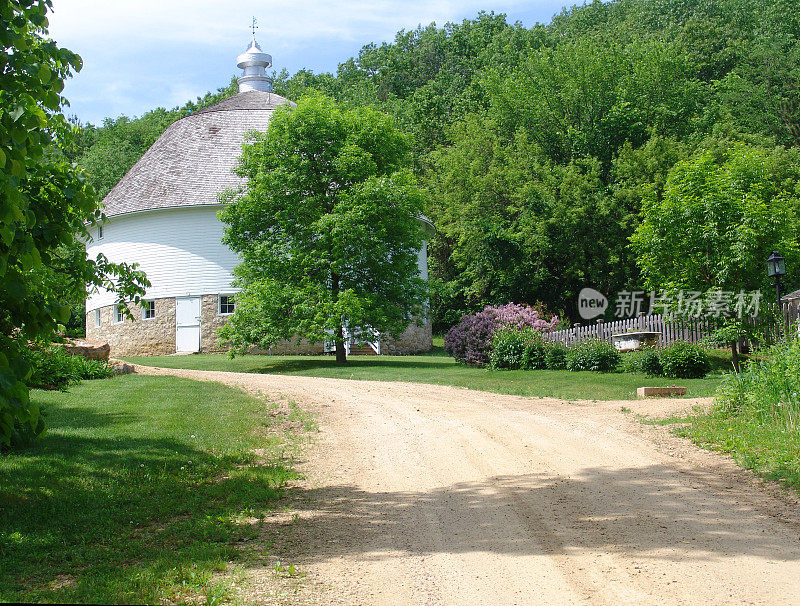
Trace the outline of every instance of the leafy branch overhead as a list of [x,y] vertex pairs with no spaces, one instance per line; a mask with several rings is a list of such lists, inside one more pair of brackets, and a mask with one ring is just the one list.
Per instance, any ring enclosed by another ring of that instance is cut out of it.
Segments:
[[87,260],[85,254],[73,254],[79,238],[89,239],[89,227],[102,219],[96,196],[84,177],[54,149],[69,145],[75,131],[60,112],[66,101],[61,95],[65,79],[81,67],[80,57],[45,38],[47,23],[46,14],[52,4],[46,0],[27,2],[12,0],[0,5],[0,63],[0,233],[0,445],[6,446],[23,434],[39,434],[43,429],[40,411],[29,399],[27,383],[32,371],[24,355],[28,340],[46,341],[53,338],[59,325],[69,319],[69,306],[64,303],[55,275],[67,275],[83,287],[110,284],[124,297],[135,298],[142,294],[147,279],[133,267],[110,263],[105,259]]

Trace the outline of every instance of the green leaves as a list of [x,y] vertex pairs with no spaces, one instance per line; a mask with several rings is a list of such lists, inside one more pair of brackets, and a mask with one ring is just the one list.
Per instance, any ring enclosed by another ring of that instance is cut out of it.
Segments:
[[800,178],[800,156],[795,150],[769,149],[721,139],[690,158],[677,163],[670,172],[661,198],[647,197],[642,213],[643,221],[630,239],[648,286],[654,289],[677,288],[700,290],[719,289],[737,292],[741,290],[771,292],[763,265],[771,250],[780,250],[791,266],[800,267],[800,202],[794,189]]
[[97,199],[83,177],[63,157],[56,145],[68,146],[74,132],[61,113],[63,80],[80,67],[80,57],[41,37],[50,3],[46,0],[12,0],[0,7],[0,42],[4,47],[0,72],[0,168],[0,274],[0,442],[0,446],[6,447],[39,434],[44,428],[39,409],[29,401],[27,385],[32,369],[25,359],[29,341],[46,342],[53,337],[59,324],[69,320],[70,310],[67,302],[76,296],[82,300],[87,285],[106,284],[126,297],[134,297],[141,293],[145,278],[133,268],[86,260],[84,247],[75,237],[86,232],[86,225],[96,222]]
[[296,107],[283,106],[273,116],[268,131],[245,144],[237,171],[249,180],[244,192],[230,192],[224,197],[229,203],[219,215],[228,225],[223,239],[244,261],[235,271],[241,288],[235,313],[223,330],[223,336],[237,349],[252,345],[267,347],[282,339],[302,337],[318,343],[346,330],[363,329],[365,341],[376,338],[377,333],[399,335],[422,310],[426,292],[417,267],[417,252],[423,241],[422,224],[418,219],[425,197],[408,170],[397,170],[409,163],[408,142],[389,118],[371,109],[344,110],[327,97],[311,96],[301,100]]

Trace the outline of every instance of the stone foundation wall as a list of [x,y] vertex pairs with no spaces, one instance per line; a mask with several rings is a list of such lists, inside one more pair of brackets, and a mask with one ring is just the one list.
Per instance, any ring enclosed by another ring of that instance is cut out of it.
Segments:
[[217,335],[217,330],[223,326],[231,315],[221,315],[218,313],[219,309],[219,295],[203,295],[201,298],[201,352],[207,353],[227,351],[227,348],[222,348],[219,343],[219,339]]
[[151,319],[143,320],[140,306],[129,303],[129,308],[135,319],[126,318],[123,322],[118,323],[114,322],[115,306],[100,307],[101,327],[95,327],[94,310],[86,314],[86,332],[88,340],[107,342],[111,347],[110,356],[115,358],[138,355],[162,355],[175,353],[175,299],[171,298],[155,299],[156,317]]
[[[115,358],[131,356],[164,355],[174,354],[176,349],[175,298],[155,299],[156,318],[143,320],[140,305],[128,304],[135,320],[126,318],[123,322],[114,323],[114,306],[100,307],[101,327],[94,327],[94,310],[86,314],[87,340],[106,342],[111,346],[110,356]],[[382,341],[381,353],[393,355],[415,354],[429,351],[432,347],[432,327],[429,321],[421,326],[412,324],[399,339]],[[216,332],[231,316],[218,314],[218,295],[202,295],[201,300],[201,352],[208,353],[226,351],[220,346]],[[323,345],[302,339],[277,342],[269,351],[254,349],[250,353],[281,355],[319,355],[324,353]]]
[[[151,319],[143,319],[140,305],[128,304],[134,320],[127,318],[121,323],[114,322],[114,306],[100,307],[101,327],[94,327],[94,310],[86,314],[87,339],[110,343],[112,357],[120,357],[145,355],[167,355],[176,353],[176,337],[175,298],[155,299],[156,317]],[[218,314],[218,295],[202,295],[201,300],[201,352],[208,353],[226,351],[219,344],[216,332],[227,320],[228,316]]]
[[399,339],[388,339],[381,342],[381,353],[388,355],[405,355],[423,353],[432,350],[432,323],[429,318],[424,324],[420,325],[413,323],[409,326]]

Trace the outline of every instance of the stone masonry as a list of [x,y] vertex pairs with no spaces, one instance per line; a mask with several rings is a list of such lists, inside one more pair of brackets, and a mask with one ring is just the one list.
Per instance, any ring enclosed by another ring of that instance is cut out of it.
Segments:
[[413,323],[409,326],[399,339],[395,340],[389,339],[381,342],[381,353],[391,355],[403,355],[423,353],[429,351],[432,347],[432,323],[429,319],[421,325]]
[[[115,322],[113,305],[100,308],[101,326],[95,327],[94,310],[86,314],[87,340],[105,342],[111,346],[110,356],[115,358],[142,355],[167,355],[176,353],[176,341],[175,298],[155,299],[156,318],[143,319],[140,305],[128,304],[134,320],[127,318],[122,322]],[[208,353],[226,351],[219,343],[217,330],[224,325],[229,316],[218,314],[218,295],[202,295],[201,300],[201,352]],[[431,322],[422,325],[412,324],[399,339],[382,341],[382,353],[396,355],[420,353],[430,350],[432,345]],[[267,351],[253,350],[253,353],[270,353],[276,355],[318,355],[323,353],[323,343],[311,343],[305,340],[281,341]]]

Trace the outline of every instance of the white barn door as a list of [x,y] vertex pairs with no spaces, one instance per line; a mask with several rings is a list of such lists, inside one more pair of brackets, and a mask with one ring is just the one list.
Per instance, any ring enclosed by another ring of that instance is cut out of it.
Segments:
[[201,297],[182,297],[176,299],[176,352],[198,352],[200,348],[201,324]]

